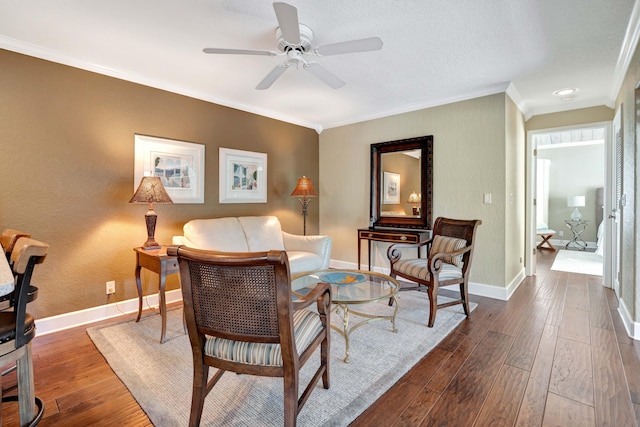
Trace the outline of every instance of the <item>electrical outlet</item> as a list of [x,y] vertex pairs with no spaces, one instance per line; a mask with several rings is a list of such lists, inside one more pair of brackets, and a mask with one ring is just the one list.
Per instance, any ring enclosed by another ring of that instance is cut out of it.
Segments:
[[559,237],[563,237],[564,235],[564,233],[561,229],[559,232]]
[[107,282],[106,283],[106,293],[107,295],[114,294],[115,292],[115,281],[109,281]]

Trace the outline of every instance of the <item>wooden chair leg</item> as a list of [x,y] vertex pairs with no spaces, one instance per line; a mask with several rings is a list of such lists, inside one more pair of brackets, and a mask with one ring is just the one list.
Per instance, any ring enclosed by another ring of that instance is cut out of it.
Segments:
[[330,330],[327,330],[327,336],[321,344],[321,365],[325,366],[325,370],[322,376],[322,380],[324,389],[330,389],[329,363],[330,347],[330,342],[329,338]]
[[468,293],[468,289],[467,284],[468,283],[464,282],[459,284],[460,288],[461,298],[463,302],[462,304],[463,306],[464,312],[466,316],[469,316],[470,310],[469,311]]
[[297,416],[299,408],[298,403],[298,370],[290,372],[286,372],[283,379],[284,385],[284,427],[296,427]]
[[[198,363],[194,360],[194,368],[193,383],[192,400],[189,424],[190,427],[198,427],[200,424],[204,403],[207,393],[207,382],[209,370],[209,366]],[[215,375],[221,375],[222,370]]]
[[433,284],[427,289],[429,299],[430,309],[429,316],[428,327],[433,327],[435,320],[437,309],[437,296],[438,290],[437,285]]

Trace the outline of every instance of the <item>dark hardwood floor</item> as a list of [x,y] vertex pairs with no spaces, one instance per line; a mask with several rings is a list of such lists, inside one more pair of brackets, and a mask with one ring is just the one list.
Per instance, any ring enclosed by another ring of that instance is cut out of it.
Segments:
[[[605,426],[637,426],[640,419],[640,343],[628,338],[616,312],[617,301],[612,291],[601,286],[599,277],[549,271],[554,255],[545,252],[539,257],[538,274],[525,280],[508,302],[472,296],[478,307],[469,317],[374,404],[353,422],[352,426],[417,426],[421,425],[480,426]],[[35,338],[33,346],[36,394],[46,402],[46,413],[39,426],[151,426],[149,420],[94,346],[86,333],[86,326]],[[17,426],[17,403],[3,403],[2,408],[3,426]],[[3,395],[15,394],[15,373],[2,378]]]

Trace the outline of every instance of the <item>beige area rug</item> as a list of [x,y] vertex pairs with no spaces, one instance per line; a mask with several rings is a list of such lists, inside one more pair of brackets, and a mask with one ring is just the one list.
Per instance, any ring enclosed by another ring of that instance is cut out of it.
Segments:
[[[383,320],[372,322],[351,333],[351,360],[349,364],[343,362],[345,347],[344,339],[333,329],[331,338],[330,389],[325,390],[320,383],[311,395],[298,417],[298,426],[346,426],[367,408],[465,318],[461,305],[438,310],[434,328],[427,328],[428,300],[424,293],[410,291],[399,293],[399,309],[396,320],[397,333],[391,332],[391,322]],[[167,342],[159,344],[160,316],[153,315],[143,318],[139,324],[132,321],[104,327],[89,328],[88,333],[115,372],[127,387],[154,424],[159,427],[188,425],[192,385],[192,357],[188,338],[182,331],[181,309],[168,312]],[[240,375],[227,372],[206,398],[201,426],[275,426],[283,424],[282,379]],[[300,391],[304,388],[320,360],[317,353],[307,363],[301,372]],[[391,313],[393,309],[385,301],[366,305],[367,312]],[[331,315],[335,325],[338,321],[338,315]]]
[[592,252],[578,251],[560,250],[556,256],[551,268],[551,270],[591,275],[602,276],[603,272],[603,257]]

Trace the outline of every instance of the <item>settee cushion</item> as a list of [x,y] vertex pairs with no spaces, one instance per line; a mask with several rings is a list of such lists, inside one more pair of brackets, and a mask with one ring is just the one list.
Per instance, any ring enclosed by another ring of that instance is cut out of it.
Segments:
[[330,237],[318,235],[306,236],[290,234],[282,230],[281,225],[277,217],[273,216],[249,216],[245,217],[229,217],[205,219],[195,219],[186,223],[183,228],[184,234],[180,236],[173,236],[172,245],[183,245],[194,248],[224,252],[263,252],[271,250],[286,250],[292,275],[307,271],[329,269],[332,242]]
[[248,252],[249,249],[243,228],[237,217],[226,217],[213,220],[205,219],[198,219],[192,220],[186,223],[183,228],[184,234],[184,245],[198,249],[203,249],[228,252]]
[[277,217],[273,216],[246,216],[237,218],[244,231],[245,237],[249,252],[260,252],[272,250],[285,250],[282,234],[281,225]]

